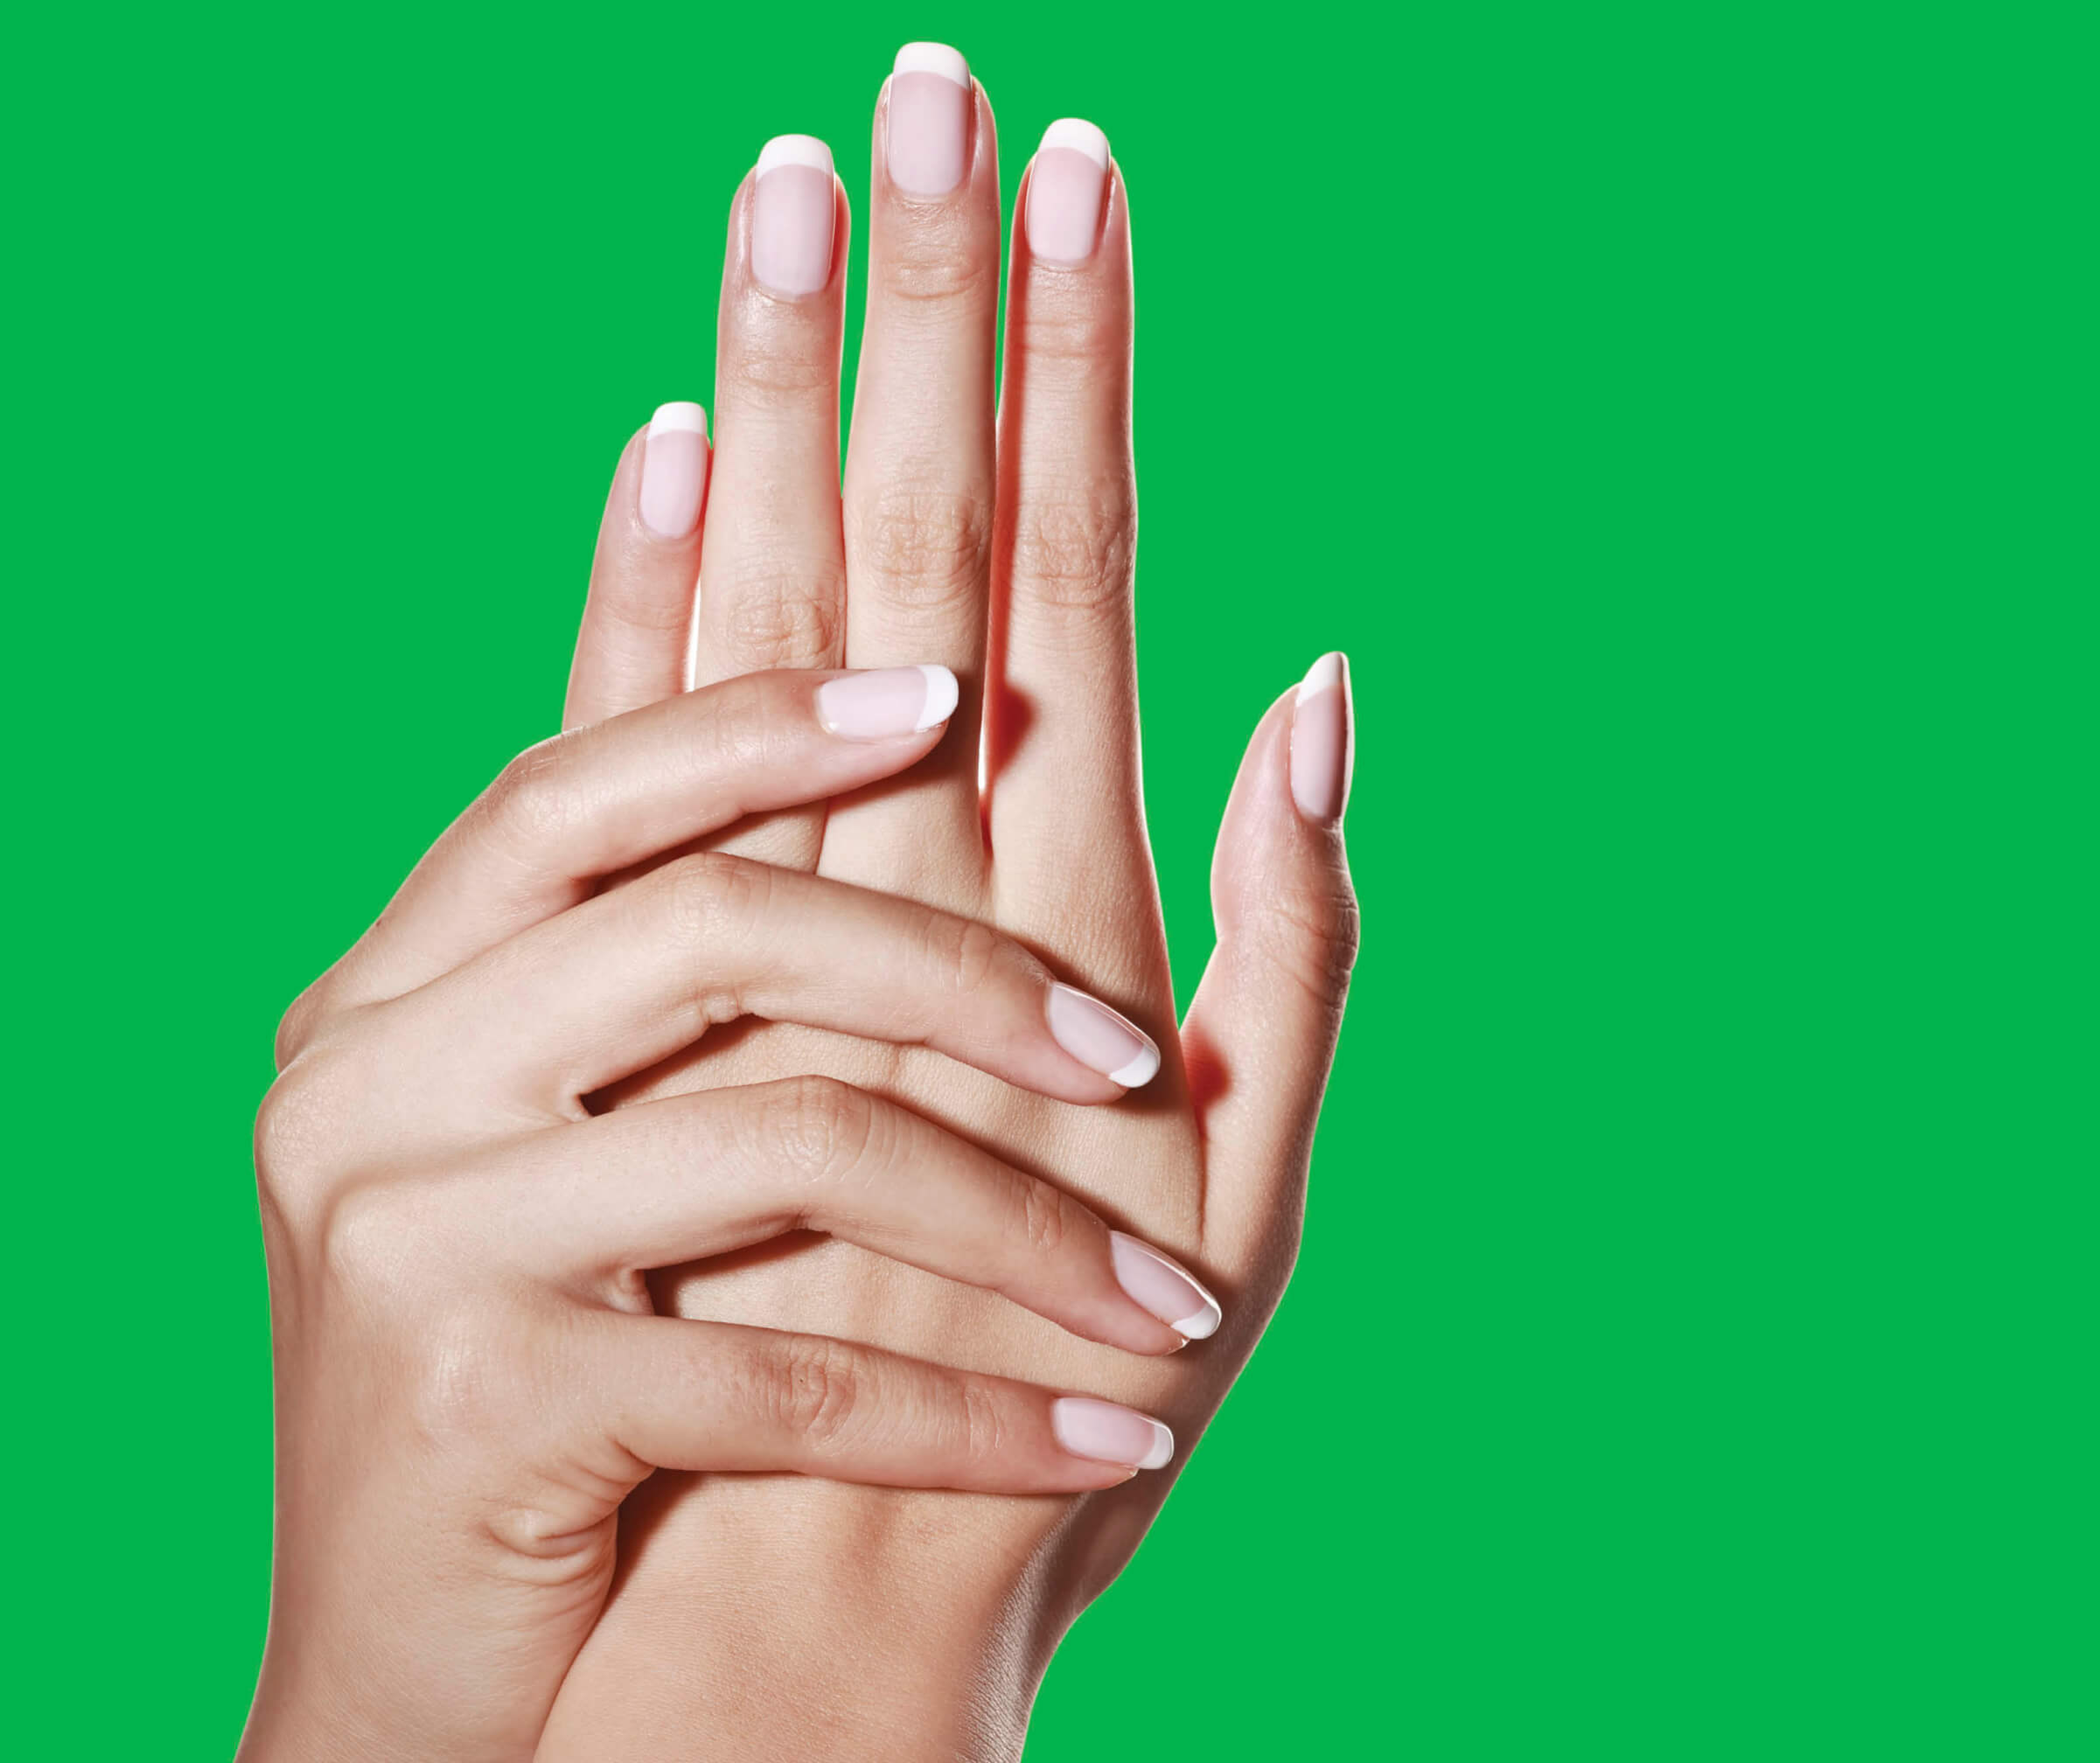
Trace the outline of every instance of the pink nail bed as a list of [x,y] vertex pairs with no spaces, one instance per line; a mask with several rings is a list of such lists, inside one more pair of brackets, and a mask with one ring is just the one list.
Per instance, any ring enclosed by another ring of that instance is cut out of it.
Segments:
[[1052,123],[1044,134],[1030,171],[1026,219],[1028,240],[1032,254],[1040,261],[1071,266],[1085,261],[1096,248],[1107,186],[1111,155],[1106,135],[1095,124],[1077,119],[1063,119]]
[[705,492],[708,460],[705,411],[698,403],[673,402],[660,406],[653,415],[645,442],[637,510],[645,526],[660,538],[677,540],[688,536],[698,524]]
[[1347,799],[1354,760],[1349,672],[1345,657],[1338,652],[1327,654],[1316,661],[1295,692],[1289,751],[1291,791],[1301,814],[1316,824],[1326,825],[1340,819]]
[[973,88],[967,64],[961,53],[945,45],[912,42],[898,52],[889,88],[886,159],[890,183],[907,194],[931,197],[946,194],[961,184],[966,172]]
[[923,732],[949,719],[959,702],[959,684],[951,669],[937,665],[923,665],[846,674],[825,682],[815,693],[819,720],[830,733],[848,739],[864,740],[889,738]]
[[834,217],[833,159],[827,145],[814,137],[792,134],[768,141],[757,161],[752,202],[751,267],[757,282],[774,292],[793,297],[822,290],[830,280]]
[[1170,1461],[1174,1452],[1173,1434],[1164,1424],[1122,1405],[1094,1398],[1061,1397],[1051,1403],[1050,1418],[1053,1435],[1063,1450],[1077,1457],[1140,1469],[1157,1469]]
[[1064,1050],[1081,1063],[1128,1089],[1141,1086],[1157,1074],[1161,1061],[1156,1044],[1121,1014],[1087,994],[1063,983],[1051,985],[1044,1006],[1050,1035]]
[[1175,1261],[1127,1234],[1111,1230],[1113,1267],[1120,1285],[1135,1302],[1190,1341],[1202,1340],[1214,1334],[1222,1321],[1222,1309],[1209,1292]]

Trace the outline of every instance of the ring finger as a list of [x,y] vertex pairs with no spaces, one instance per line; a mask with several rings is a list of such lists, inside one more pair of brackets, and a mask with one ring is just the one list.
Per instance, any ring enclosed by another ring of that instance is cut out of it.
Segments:
[[1133,619],[1136,510],[1131,441],[1132,282],[1127,201],[1104,135],[1090,122],[1054,122],[1029,171],[1015,224],[999,435],[1000,526],[994,601],[994,683],[989,690],[989,824],[1001,919],[1054,942],[1070,929],[1074,876],[1088,878],[1084,909],[1133,926],[1150,920],[1155,888],[1141,822]]
[[441,1049],[415,1072],[388,1074],[389,1087],[428,1096],[439,1119],[457,1118],[447,1098],[489,1094],[556,1112],[697,1041],[709,1027],[748,1014],[902,1044],[924,1044],[1009,1082],[1074,1103],[1100,1104],[1151,1079],[1160,1065],[1156,1043],[1110,1007],[1057,981],[1024,947],[979,923],[884,894],[729,855],[706,854],[677,861],[538,925],[379,1012],[430,1013],[429,1028],[378,1036],[380,1042]]
[[[834,666],[842,659],[845,568],[839,496],[839,375],[849,211],[824,143],[807,136],[784,136],[769,142],[732,206],[718,324],[715,450],[701,555],[694,679],[698,685],[767,668]],[[774,861],[814,865],[822,811],[806,811],[742,837],[735,847]]]

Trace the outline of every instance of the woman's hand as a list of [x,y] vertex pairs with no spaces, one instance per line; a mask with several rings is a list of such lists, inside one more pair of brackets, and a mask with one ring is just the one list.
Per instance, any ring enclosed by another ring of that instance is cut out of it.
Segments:
[[743,817],[887,778],[934,748],[956,700],[952,675],[938,665],[862,674],[758,674],[640,709],[529,750],[440,840],[367,936],[288,1014],[257,1138],[274,1316],[278,1437],[277,1561],[270,1638],[243,1754],[266,1758],[525,1758],[612,1582],[616,1510],[653,1468],[800,1473],[890,1486],[1057,1495],[1116,1485],[1171,1454],[1167,1429],[1126,1407],[814,1335],[653,1316],[643,1272],[813,1229],[939,1278],[980,1286],[1112,1349],[1162,1355],[1216,1326],[1217,1309],[1191,1279],[1064,1194],[879,1096],[820,1077],[710,1089],[594,1118],[581,1099],[746,1014],[930,1047],[1069,1104],[1111,1102],[1151,1073],[1132,1033],[1009,939],[940,911],[717,854],[634,868]]
[[[963,681],[954,731],[926,765],[831,805],[738,829],[732,847],[987,921],[1084,978],[1158,1039],[1160,1079],[1120,1107],[1088,1110],[1016,1091],[918,1050],[773,1025],[668,1063],[617,1092],[624,1105],[813,1070],[898,1100],[1173,1250],[1224,1294],[1222,1332],[1172,1360],[1138,1362],[841,1242],[725,1259],[655,1282],[661,1307],[688,1316],[842,1334],[1008,1376],[1098,1390],[1169,1418],[1186,1446],[1216,1410],[1286,1285],[1295,1251],[1309,1150],[1355,947],[1356,914],[1340,830],[1351,746],[1349,681],[1339,655],[1322,659],[1256,728],[1227,811],[1211,879],[1219,944],[1180,1033],[1141,801],[1133,620],[1132,285],[1127,192],[1098,129],[1056,123],[1030,165],[1013,236],[1003,387],[994,415],[993,366],[1001,236],[991,108],[954,52],[917,45],[902,54],[876,109],[867,318],[842,501],[834,470],[848,208],[822,148],[799,136],[770,145],[732,205],[717,352],[717,451],[704,500],[689,408],[631,443],[615,478],[571,685],[570,726],[680,689],[691,638],[703,682],[769,666],[942,661]],[[659,1478],[630,1507],[621,1582],[563,1690],[542,1746],[546,1757],[725,1755],[913,1759],[1014,1755],[1039,1675],[1068,1622],[1127,1561],[1168,1487],[1162,1475],[1074,1501],[915,1494],[784,1478]],[[1258,494],[1259,435],[1217,437],[1221,510]],[[1302,1441],[1308,1464],[1338,1446],[1318,1436]],[[1283,584],[1282,591],[1350,592],[1353,584]]]

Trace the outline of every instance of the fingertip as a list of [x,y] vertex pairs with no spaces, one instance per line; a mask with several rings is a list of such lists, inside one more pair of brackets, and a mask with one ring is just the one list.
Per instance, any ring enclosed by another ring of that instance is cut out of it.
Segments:
[[906,43],[898,50],[893,66],[893,74],[920,73],[939,75],[967,91],[973,83],[966,58],[953,46],[934,42],[920,41]]
[[953,672],[937,663],[844,672],[823,681],[814,694],[819,723],[831,735],[851,741],[879,741],[922,735],[944,727],[952,716],[959,700],[959,684]]
[[1120,1287],[1141,1308],[1176,1334],[1178,1346],[1211,1336],[1222,1322],[1222,1307],[1212,1295],[1183,1265],[1156,1248],[1123,1231],[1110,1231],[1112,1268]]
[[952,670],[940,664],[918,664],[917,669],[924,681],[924,700],[918,714],[917,729],[923,731],[945,723],[952,716],[959,701],[959,683]]
[[751,174],[750,268],[757,283],[773,295],[792,302],[826,292],[835,281],[841,227],[838,205],[841,192],[828,145],[815,136],[785,134],[766,142]]
[[1347,656],[1338,651],[1322,655],[1313,665],[1294,693],[1289,753],[1290,791],[1300,815],[1315,826],[1328,826],[1339,822],[1345,810],[1353,773],[1353,703]]
[[1099,1000],[1062,982],[1053,982],[1048,989],[1043,1009],[1051,1037],[1071,1058],[1127,1091],[1150,1083],[1162,1067],[1158,1045],[1130,1020]]
[[1073,117],[1054,121],[1044,133],[1029,171],[1023,219],[1029,252],[1036,262],[1056,268],[1076,268],[1093,258],[1099,247],[1110,179],[1111,157],[1106,134],[1092,122]]
[[659,406],[653,414],[646,432],[651,438],[665,433],[684,433],[697,434],[704,439],[708,432],[707,412],[699,403],[687,401],[673,401]]
[[827,144],[817,136],[801,134],[789,134],[772,137],[764,144],[756,164],[753,175],[762,178],[771,171],[787,166],[805,167],[829,177],[834,173],[834,157]]
[[1056,120],[1047,126],[1038,148],[1038,153],[1064,150],[1075,152],[1092,161],[1100,172],[1106,173],[1112,159],[1107,135],[1099,126],[1085,119],[1066,117]]
[[1094,1397],[1062,1396],[1050,1404],[1050,1427],[1060,1448],[1071,1457],[1114,1465],[1129,1471],[1159,1469],[1172,1460],[1176,1450],[1173,1433],[1164,1422],[1122,1404]]
[[636,507],[642,526],[656,539],[676,544],[691,539],[699,527],[707,492],[710,460],[706,412],[698,403],[679,401],[659,406],[645,432]]

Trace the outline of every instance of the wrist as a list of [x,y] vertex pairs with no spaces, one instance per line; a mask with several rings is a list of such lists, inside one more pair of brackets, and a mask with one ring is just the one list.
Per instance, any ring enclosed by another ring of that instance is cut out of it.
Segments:
[[1071,1502],[903,1492],[769,1478],[691,1485],[664,1476],[631,1501],[622,1581],[563,1687],[538,1754],[551,1763],[607,1755],[734,1756],[754,1760],[853,1759],[855,1763],[1017,1763],[1042,1672],[1076,1608],[1061,1538],[1069,1530]]

